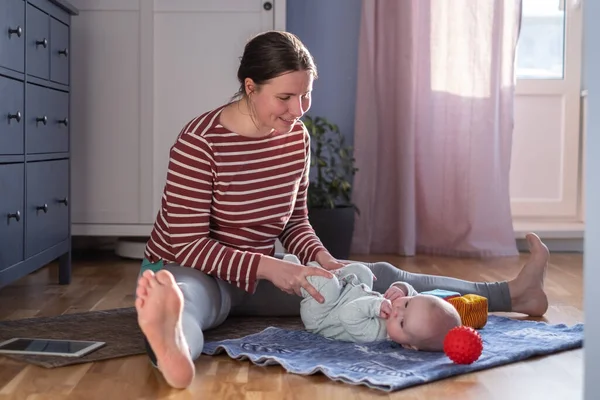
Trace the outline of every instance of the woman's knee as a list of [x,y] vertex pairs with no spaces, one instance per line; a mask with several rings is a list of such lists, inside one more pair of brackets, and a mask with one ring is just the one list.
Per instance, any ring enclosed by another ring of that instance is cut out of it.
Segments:
[[387,262],[378,262],[374,263],[368,264],[368,267],[379,280],[380,276],[384,276],[393,273],[393,271],[398,269],[391,264]]
[[385,293],[385,292],[390,286],[393,282],[404,280],[403,276],[406,272],[398,268],[387,262],[377,262],[375,263],[369,264],[369,267],[373,273],[375,275],[376,279],[373,284],[373,290],[381,293]]
[[225,290],[224,285],[230,285],[225,282],[220,282],[215,278],[195,269],[171,264],[163,267],[173,274],[174,278],[184,297],[184,312],[189,316],[193,316],[198,322],[203,330],[209,329],[220,325],[228,316],[232,305],[231,292]]

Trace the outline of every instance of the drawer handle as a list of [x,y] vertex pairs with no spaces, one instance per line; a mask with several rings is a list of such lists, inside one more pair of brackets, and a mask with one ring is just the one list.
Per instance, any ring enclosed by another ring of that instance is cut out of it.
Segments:
[[41,45],[42,46],[45,48],[47,48],[48,42],[48,40],[44,38],[45,39],[36,41],[36,47]]
[[12,119],[16,119],[17,122],[20,122],[22,117],[22,115],[20,111],[18,111],[14,114],[8,114],[8,118],[9,124]]
[[12,214],[8,214],[8,220],[10,223],[10,219],[14,218],[17,222],[20,221],[21,217],[21,215],[20,211],[16,211],[16,212]]
[[65,124],[63,125],[68,126],[69,120],[68,122],[68,118],[64,118],[63,120],[59,120],[58,123],[61,124]]
[[23,33],[23,28],[22,30],[21,26],[16,26],[18,27],[14,29],[10,28],[8,30],[9,38],[14,34],[15,34],[19,37],[21,37]]
[[42,116],[44,117],[37,117],[36,120],[37,123],[41,123],[40,122],[44,124],[45,125],[47,124],[47,120],[48,120],[47,116]]
[[68,206],[68,198],[66,197],[63,199],[58,200],[58,203],[61,203],[65,205],[66,206]]
[[48,209],[48,205],[46,204],[42,205],[44,206],[37,206],[36,209],[37,211],[41,211],[40,210],[44,212],[45,213],[47,213]]
[[66,48],[63,50],[59,50],[58,53],[60,55],[65,55],[63,56],[68,57],[68,49]]

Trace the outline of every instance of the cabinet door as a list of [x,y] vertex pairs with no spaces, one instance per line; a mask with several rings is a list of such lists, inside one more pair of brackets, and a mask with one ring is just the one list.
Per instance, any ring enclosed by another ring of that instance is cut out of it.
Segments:
[[27,73],[38,78],[49,79],[49,70],[50,30],[50,16],[32,5],[28,3],[27,8],[26,20],[27,26],[27,45],[26,49],[27,53]]
[[274,6],[266,11],[262,1],[252,0],[167,0],[145,1],[71,0],[81,13],[71,22],[71,51],[78,56],[71,59],[72,81],[78,83],[72,87],[72,123],[71,127],[73,224],[151,224],[154,220],[165,180],[169,150],[184,124],[196,115],[227,102],[237,89],[236,72],[245,43],[253,35],[261,31],[274,28]]
[[69,160],[55,160],[53,161],[31,162],[27,164],[27,176],[26,241],[26,257],[31,257],[68,238],[69,218],[68,211],[69,203],[68,194]]
[[24,82],[0,76],[0,112],[0,154],[6,155],[13,154],[23,154],[24,150],[24,128],[25,124],[24,115]]
[[69,137],[69,108],[68,93],[61,91],[27,83],[26,92],[27,113],[26,124],[26,150],[28,154],[66,152],[68,151]]
[[0,66],[20,72],[24,72],[25,26],[25,2],[22,0],[4,0],[0,9],[0,29],[2,33],[0,36]]
[[[107,224],[134,224],[139,222],[139,183],[141,178],[140,157],[152,158],[152,154],[141,154],[141,134],[140,95],[141,85],[152,88],[152,81],[144,80],[140,75],[140,17],[137,1],[73,1],[74,5],[79,8],[80,14],[71,21],[71,45],[73,56],[71,60],[71,80],[77,83],[72,86],[71,99],[72,194],[73,200],[72,218],[74,223]],[[152,6],[152,1],[140,3]]]
[[168,166],[169,150],[185,123],[201,113],[227,103],[238,89],[237,71],[244,46],[251,37],[266,30],[274,29],[274,10],[278,3],[271,7],[264,7],[265,1],[249,0],[233,0],[226,2],[219,0],[192,1],[186,0],[156,0],[154,36],[155,66],[155,105],[153,147],[153,193],[146,198],[153,200],[151,213],[144,216],[147,221],[151,221],[160,204]]
[[54,18],[50,18],[51,43],[50,46],[51,50],[50,65],[50,76],[52,81],[62,84],[69,85],[69,27],[63,23]]
[[24,166],[21,162],[16,164],[0,164],[0,271],[9,267],[23,260],[24,256],[24,184]]

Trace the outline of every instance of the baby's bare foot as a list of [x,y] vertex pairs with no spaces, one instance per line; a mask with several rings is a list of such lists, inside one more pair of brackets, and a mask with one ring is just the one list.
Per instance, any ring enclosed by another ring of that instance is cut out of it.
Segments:
[[139,280],[136,292],[137,298],[135,304],[138,315],[138,324],[145,335],[156,356],[158,367],[168,384],[175,388],[187,388],[191,383],[195,374],[195,367],[190,355],[188,345],[183,335],[181,325],[181,317],[183,309],[183,296],[171,273],[162,269],[155,274],[151,271],[145,271]]
[[509,283],[509,289],[511,293],[512,307],[512,311],[525,314],[530,316],[537,317],[544,315],[548,308],[548,301],[547,296],[544,290],[544,282],[548,263],[549,253],[547,246],[543,243],[537,235],[530,233],[526,236],[531,254],[529,259],[516,278]]

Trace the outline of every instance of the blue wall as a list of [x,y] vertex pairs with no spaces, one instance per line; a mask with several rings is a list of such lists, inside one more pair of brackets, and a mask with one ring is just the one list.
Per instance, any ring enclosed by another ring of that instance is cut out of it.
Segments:
[[[584,388],[585,399],[596,399],[600,390],[600,382],[598,378],[600,369],[600,312],[598,312],[598,282],[600,282],[600,206],[600,179],[597,174],[600,169],[600,72],[600,44],[598,40],[586,40],[584,49],[586,68],[586,86],[588,90],[588,102],[586,152],[586,223],[584,255],[584,278],[585,342],[584,371],[585,375]],[[584,5],[584,29],[586,38],[600,38],[600,26],[597,21],[600,14],[600,1],[586,1]]]
[[354,128],[354,116],[356,93],[357,58],[359,32],[360,28],[361,0],[287,0],[287,7],[286,30],[297,35],[307,47],[315,59],[317,66],[319,77],[314,83],[313,104],[308,114],[314,116],[321,116],[338,125],[341,131],[347,139],[347,144],[353,144]]

